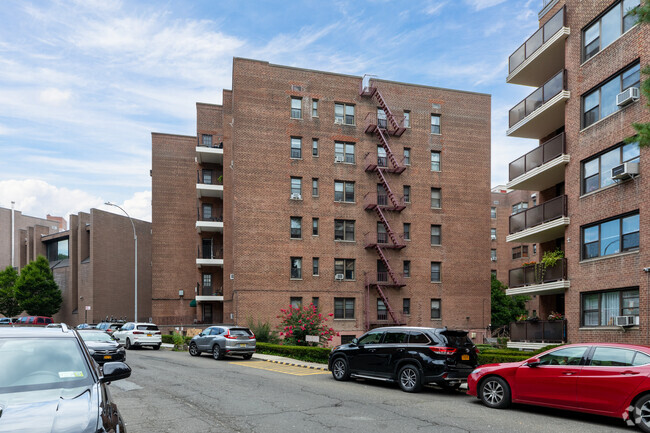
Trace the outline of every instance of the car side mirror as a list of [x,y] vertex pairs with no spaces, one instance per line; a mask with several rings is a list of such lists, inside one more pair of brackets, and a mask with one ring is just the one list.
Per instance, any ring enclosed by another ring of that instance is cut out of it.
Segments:
[[120,341],[120,338],[116,336],[114,336],[112,337],[116,340],[114,341]]
[[358,340],[357,338],[353,338],[350,343],[350,344],[357,345],[358,345]]
[[524,364],[527,366],[533,368],[538,367],[541,363],[539,359],[537,358],[531,358]]
[[201,337],[205,335],[203,332],[202,332],[199,334],[197,335]]
[[131,373],[131,368],[126,364],[122,362],[108,362],[103,365],[103,377],[99,380],[103,383],[124,379],[130,377]]

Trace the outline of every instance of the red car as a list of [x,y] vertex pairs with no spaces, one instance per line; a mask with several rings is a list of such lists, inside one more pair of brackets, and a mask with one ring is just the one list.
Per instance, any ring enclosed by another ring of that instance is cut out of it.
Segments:
[[623,344],[596,343],[565,345],[545,352],[522,362],[483,365],[475,369],[468,378],[468,394],[478,397],[486,406],[499,409],[508,407],[512,403],[530,404],[590,413],[613,417],[622,417],[630,425],[635,424],[645,432],[650,432],[650,347]]

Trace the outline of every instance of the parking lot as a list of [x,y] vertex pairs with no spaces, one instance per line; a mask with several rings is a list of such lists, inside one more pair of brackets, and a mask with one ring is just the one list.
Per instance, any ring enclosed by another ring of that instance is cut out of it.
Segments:
[[267,362],[255,357],[248,361],[232,357],[219,362],[206,355],[195,358],[184,352],[143,350],[129,350],[126,362],[134,369],[130,379],[114,382],[110,387],[130,432],[302,432],[378,432],[521,432],[594,432],[635,431],[620,420],[519,405],[504,411],[487,409],[477,400],[458,392],[446,392],[434,387],[425,387],[421,393],[411,394],[400,391],[395,385],[363,380],[336,383],[328,372]]

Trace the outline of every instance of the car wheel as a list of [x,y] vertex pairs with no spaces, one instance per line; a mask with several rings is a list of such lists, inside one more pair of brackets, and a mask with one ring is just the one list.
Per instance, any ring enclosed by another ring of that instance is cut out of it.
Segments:
[[650,395],[645,395],[638,400],[635,404],[633,413],[629,413],[630,417],[634,422],[637,427],[644,432],[650,432]]
[[480,398],[485,405],[491,408],[501,409],[506,408],[510,405],[511,399],[510,387],[505,380],[500,377],[492,376],[483,381],[480,386]]
[[212,352],[214,360],[222,360],[224,357],[224,352],[218,344],[215,344],[214,348],[213,346],[213,352]]
[[251,354],[244,354],[243,357],[243,359],[247,360],[251,359],[253,355]]
[[406,392],[419,392],[422,386],[421,381],[421,375],[419,369],[415,366],[410,364],[404,366],[399,370],[398,377],[398,381],[401,389]]
[[348,380],[350,376],[350,372],[347,361],[343,357],[339,357],[334,360],[332,367],[332,374],[335,380],[340,381],[344,381]]
[[201,353],[198,349],[197,345],[195,343],[191,343],[189,347],[189,354],[192,356],[200,356],[201,354]]
[[160,344],[158,345],[153,346],[153,350],[159,350],[161,346]]
[[132,346],[129,338],[127,338],[125,344],[125,349],[128,350],[132,349]]

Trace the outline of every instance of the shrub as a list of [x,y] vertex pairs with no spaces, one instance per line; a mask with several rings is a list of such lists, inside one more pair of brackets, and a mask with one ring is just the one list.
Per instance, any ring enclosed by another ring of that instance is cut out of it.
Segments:
[[[295,308],[291,306],[287,309],[281,309],[282,315],[276,316],[282,320],[279,328],[281,331],[279,335],[284,337],[284,342],[289,345],[308,346],[318,344],[324,344],[332,340],[334,335],[338,335],[333,329],[325,324],[328,319],[322,315],[314,305],[312,304],[303,308]],[[307,343],[306,338],[307,335],[319,337],[319,343]]]
[[277,334],[277,331],[273,331],[268,321],[264,322],[260,322],[258,319],[257,325],[254,321],[252,317],[249,317],[248,322],[248,326],[254,334],[257,342],[277,344],[280,340]]
[[288,357],[294,359],[318,363],[327,363],[331,349],[329,348],[304,346],[294,346],[263,343],[257,342],[256,348],[256,352],[266,354]]

